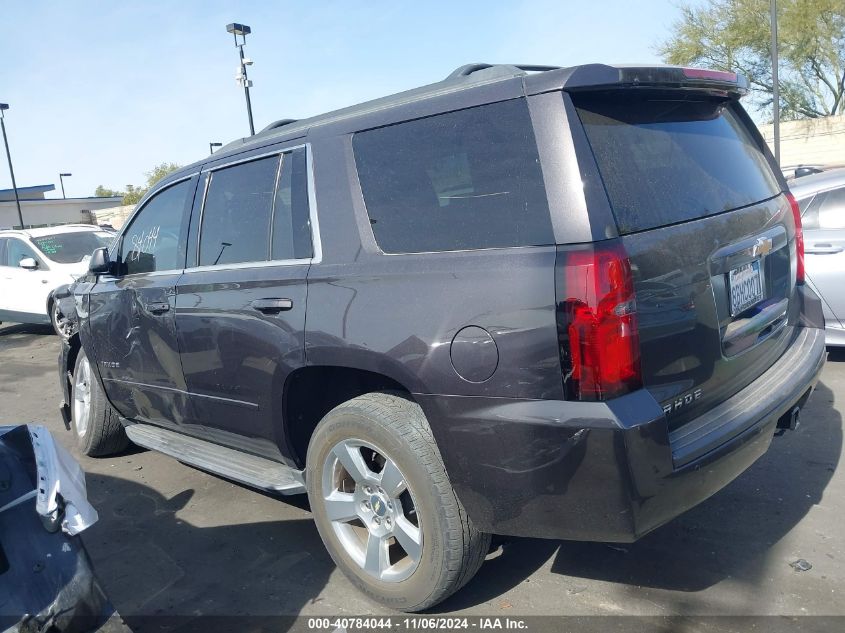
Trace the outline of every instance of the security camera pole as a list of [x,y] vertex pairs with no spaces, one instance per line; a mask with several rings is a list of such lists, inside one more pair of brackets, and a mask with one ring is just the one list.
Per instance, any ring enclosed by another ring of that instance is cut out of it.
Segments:
[[[251,28],[246,25],[235,23],[226,26],[227,32],[232,33],[234,37],[235,45],[239,50],[240,65],[236,77],[238,84],[244,87],[250,131],[251,136],[255,134],[249,89],[253,83],[248,79],[247,66],[252,64],[252,60],[245,58],[243,48],[245,41],[246,35],[251,33]],[[238,41],[239,34],[241,38],[240,44]]]
[[9,109],[9,105],[4,103],[0,103],[0,127],[2,127],[2,131],[8,163],[12,182],[21,230],[25,228],[23,221],[21,207],[13,167],[4,121],[4,112]]

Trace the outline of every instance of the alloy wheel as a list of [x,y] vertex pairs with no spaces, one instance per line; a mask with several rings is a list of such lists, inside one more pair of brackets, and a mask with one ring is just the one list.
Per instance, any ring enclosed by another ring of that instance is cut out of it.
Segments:
[[396,464],[384,451],[370,443],[356,439],[347,439],[336,444],[328,454],[323,467],[321,487],[323,505],[333,530],[345,551],[365,573],[383,582],[399,582],[408,578],[418,567],[423,549],[423,532],[414,497],[404,476]]

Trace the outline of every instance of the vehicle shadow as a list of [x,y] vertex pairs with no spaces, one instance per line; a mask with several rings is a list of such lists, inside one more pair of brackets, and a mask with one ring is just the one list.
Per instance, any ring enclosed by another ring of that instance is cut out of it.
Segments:
[[30,334],[37,335],[56,335],[51,325],[47,324],[9,324],[3,323],[0,327],[0,338],[9,336]]
[[774,438],[769,451],[737,479],[711,498],[633,544],[615,545],[568,542],[562,544],[552,568],[553,573],[638,586],[686,592],[701,591],[729,577],[753,585],[764,581],[770,548],[792,530],[821,498],[838,464],[842,449],[842,418],[833,407],[834,393],[820,382],[802,414],[802,425],[799,430]]
[[[147,631],[219,631],[259,629],[285,631],[295,624],[295,618],[306,605],[317,600],[334,567],[310,518],[207,527],[195,526],[180,518],[180,511],[190,504],[195,492],[191,488],[167,498],[144,484],[90,472],[87,476],[88,497],[99,513],[100,520],[82,535],[99,582],[127,626],[136,633]],[[214,516],[203,518],[213,525]]]

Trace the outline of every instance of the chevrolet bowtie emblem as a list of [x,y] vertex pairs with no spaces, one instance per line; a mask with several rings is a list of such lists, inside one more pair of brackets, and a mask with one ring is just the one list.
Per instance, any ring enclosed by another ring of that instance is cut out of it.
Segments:
[[765,255],[769,253],[772,249],[773,244],[772,239],[767,237],[768,238],[759,238],[756,242],[752,248],[752,256],[757,257],[755,256]]

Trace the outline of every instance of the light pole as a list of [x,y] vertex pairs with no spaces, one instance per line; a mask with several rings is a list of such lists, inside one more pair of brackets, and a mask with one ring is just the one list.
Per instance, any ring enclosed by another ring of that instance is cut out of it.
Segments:
[[20,202],[13,167],[4,121],[4,112],[9,109],[9,105],[5,103],[0,103],[0,127],[2,127],[2,131],[8,163],[13,187],[19,220],[21,229],[25,228],[24,226]]
[[66,198],[64,185],[63,180],[64,177],[70,177],[73,175],[70,173],[60,173],[59,176],[60,176],[60,180],[63,197],[64,200]]
[[[251,28],[246,25],[235,23],[231,23],[226,26],[227,32],[232,33],[234,38],[235,44],[239,51],[240,64],[235,78],[239,85],[242,85],[244,89],[250,130],[250,136],[255,134],[249,88],[252,86],[252,82],[248,79],[247,66],[252,65],[252,60],[244,57],[243,47],[245,44],[246,35],[251,33]],[[239,44],[238,40],[238,36],[242,36]]]
[[209,144],[209,148],[210,154],[214,153],[215,148],[220,147],[222,147],[222,143],[218,142],[211,142]]

